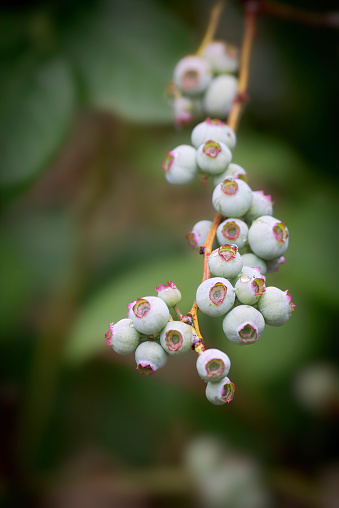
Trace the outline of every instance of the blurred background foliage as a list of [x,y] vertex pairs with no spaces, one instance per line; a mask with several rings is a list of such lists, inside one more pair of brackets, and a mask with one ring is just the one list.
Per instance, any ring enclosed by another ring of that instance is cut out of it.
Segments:
[[[178,59],[196,50],[205,28],[211,3],[206,0],[149,0],[77,1],[52,1],[2,2],[0,13],[0,121],[1,263],[2,298],[0,307],[2,338],[0,401],[2,410],[1,501],[4,506],[90,507],[209,506],[254,508],[267,506],[332,508],[338,499],[339,465],[334,444],[338,410],[337,330],[335,324],[339,298],[337,288],[338,246],[337,103],[338,30],[311,26],[260,16],[252,61],[248,103],[241,123],[233,160],[246,168],[252,189],[263,189],[275,200],[275,215],[288,223],[291,239],[286,265],[268,278],[269,284],[291,290],[297,311],[283,328],[268,328],[257,345],[245,349],[225,342],[220,319],[199,318],[207,345],[225,349],[232,361],[231,377],[238,391],[229,407],[213,407],[205,398],[204,385],[195,372],[195,354],[171,361],[155,378],[141,377],[134,369],[134,358],[119,357],[103,343],[108,323],[124,318],[128,302],[154,292],[155,286],[173,279],[183,293],[181,311],[189,312],[202,271],[202,257],[190,250],[184,236],[199,219],[212,219],[211,185],[173,188],[166,183],[160,165],[165,151],[190,140],[190,129],[176,131],[164,91]],[[241,4],[229,2],[220,23],[217,37],[240,45],[243,25]],[[309,9],[334,10],[334,2],[299,1],[292,4]],[[231,473],[231,492],[225,486]],[[248,496],[240,499],[237,489]]]

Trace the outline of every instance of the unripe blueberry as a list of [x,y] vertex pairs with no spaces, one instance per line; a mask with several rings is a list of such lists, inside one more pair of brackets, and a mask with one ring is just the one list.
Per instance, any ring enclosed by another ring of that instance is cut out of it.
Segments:
[[206,60],[196,55],[189,55],[180,60],[177,64],[174,70],[173,79],[176,86],[185,93],[189,95],[196,95],[202,93],[206,88],[212,79],[210,67]]
[[233,130],[225,123],[220,120],[207,118],[205,121],[200,123],[193,129],[191,137],[192,145],[198,148],[208,140],[212,140],[221,142],[228,146],[231,150],[235,146],[236,142],[236,136]]
[[248,210],[252,202],[252,192],[249,186],[241,180],[229,177],[215,187],[212,197],[212,203],[216,211],[227,217],[235,217],[235,218],[243,216]]
[[150,341],[146,341],[139,345],[135,352],[135,358],[137,365],[137,369],[141,374],[146,375],[152,375],[160,368],[164,366],[167,362],[168,356],[163,348],[156,342]]
[[181,293],[173,282],[169,281],[167,286],[162,284],[158,285],[160,286],[155,289],[158,293],[158,297],[162,299],[166,304],[169,308],[174,307],[181,299]]
[[237,94],[238,79],[231,75],[221,75],[212,79],[205,93],[204,102],[204,107],[207,114],[219,118],[226,118],[232,107],[233,101]]
[[165,351],[171,355],[177,355],[182,354],[191,349],[192,340],[193,336],[193,328],[189,325],[179,321],[170,321],[161,332],[160,337],[160,341],[162,346]]
[[250,277],[247,275],[241,275],[235,285],[235,292],[236,296],[241,303],[247,305],[252,305],[256,304],[259,299],[264,293],[266,291],[265,282],[265,276],[255,277]]
[[233,306],[235,298],[233,287],[227,279],[220,277],[215,277],[203,281],[198,288],[196,294],[196,301],[198,306],[203,313],[213,317],[221,316],[227,313]]
[[242,255],[242,259],[244,267],[259,267],[260,269],[261,274],[266,274],[268,270],[267,269],[267,263],[263,260],[254,254],[252,253],[247,253]]
[[241,257],[238,251],[238,247],[234,244],[230,245],[226,244],[219,248],[212,251],[209,257],[208,262],[208,266],[212,274],[216,276],[227,278],[227,279],[236,277],[240,272],[242,270],[243,264]]
[[275,287],[271,286],[266,288],[266,293],[258,300],[258,309],[262,314],[267,324],[271,326],[281,326],[289,320],[292,312],[295,308],[295,304],[291,302],[292,298],[288,291],[283,291]]
[[250,344],[257,341],[260,337],[265,327],[265,322],[261,313],[253,307],[248,305],[239,305],[241,306],[234,307],[225,317],[223,321],[223,330],[226,336],[230,341],[240,345],[246,344]]
[[[239,280],[241,276],[247,276],[251,278],[257,278],[262,276],[260,267],[254,267],[246,266],[244,265],[240,273],[233,279],[234,285],[235,285],[238,280]],[[242,260],[244,256],[243,254],[242,258]]]
[[169,319],[169,311],[167,305],[160,297],[148,296],[147,297],[139,298],[135,301],[129,304],[128,305],[129,312],[128,313],[128,317],[132,320],[135,327],[140,333],[147,335],[156,335],[165,326]]
[[196,151],[192,146],[186,145],[180,145],[167,153],[161,167],[165,172],[165,176],[168,182],[174,185],[184,185],[192,183],[198,171],[198,168],[196,162]]
[[216,186],[221,183],[222,183],[225,178],[231,177],[235,179],[239,179],[242,180],[247,183],[247,174],[245,170],[239,165],[235,163],[230,163],[227,168],[225,172],[219,175],[214,176],[213,179],[213,185]]
[[107,331],[105,335],[106,340],[106,344],[111,345],[114,351],[122,355],[126,355],[132,353],[138,347],[140,339],[140,333],[135,327],[131,319],[126,318],[121,320],[116,323],[110,323],[108,333]]
[[191,99],[187,97],[176,97],[173,102],[173,107],[175,123],[176,127],[180,128],[188,124],[193,120],[194,112],[194,107],[193,103]]
[[213,222],[208,220],[201,220],[194,225],[192,231],[187,234],[186,237],[193,248],[201,247],[205,242],[212,226]]
[[209,64],[212,72],[219,74],[224,73],[232,73],[237,71],[239,63],[239,50],[234,46],[230,44],[226,43],[222,41],[214,41],[206,46],[203,52],[203,56]]
[[213,175],[218,174],[224,171],[229,163],[232,159],[232,154],[230,150],[224,143],[216,141],[208,140],[197,149],[197,154],[196,159],[198,167],[201,171],[201,172],[209,175]]
[[259,257],[265,260],[272,260],[284,254],[288,247],[289,239],[288,229],[284,223],[273,217],[269,216],[261,216],[253,222],[249,230],[248,237],[248,241],[252,251]]
[[234,399],[235,386],[229,379],[228,377],[225,377],[220,380],[216,382],[210,381],[207,383],[206,390],[206,396],[209,401],[213,404],[218,405],[222,405],[230,402]]
[[284,256],[281,256],[277,258],[270,261],[267,261],[266,266],[267,264],[267,273],[270,273],[278,271],[280,264],[285,264],[286,260]]
[[245,216],[245,220],[250,223],[254,220],[262,216],[271,216],[273,212],[273,203],[270,195],[265,195],[263,191],[252,191],[253,197],[252,203],[248,211]]
[[239,249],[245,246],[247,239],[248,231],[248,227],[245,222],[239,219],[233,218],[229,218],[222,222],[218,227],[216,233],[217,239],[220,245],[224,245],[226,243],[233,244],[237,245]]
[[207,349],[202,353],[200,354],[197,360],[196,365],[198,373],[201,378],[207,382],[211,381],[216,382],[226,377],[230,369],[231,364],[228,356],[223,352],[217,349]]

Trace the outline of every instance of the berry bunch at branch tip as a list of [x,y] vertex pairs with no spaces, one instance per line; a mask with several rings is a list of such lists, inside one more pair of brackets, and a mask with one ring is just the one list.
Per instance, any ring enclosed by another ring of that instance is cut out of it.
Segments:
[[181,127],[207,115],[216,116],[225,120],[230,111],[234,100],[237,94],[238,80],[236,76],[239,65],[239,51],[237,47],[223,41],[213,41],[204,47],[200,54],[184,56],[176,65],[173,74],[173,79],[168,91],[171,98],[171,104],[173,109],[176,127]]
[[[289,293],[273,286],[266,286],[266,274],[278,269],[280,264],[284,263],[289,240],[289,233],[285,224],[279,219],[273,217],[273,204],[270,196],[265,195],[263,191],[253,191],[247,182],[247,174],[244,168],[232,162],[232,150],[236,143],[235,133],[228,125],[220,120],[207,119],[193,129],[191,138],[193,146],[181,145],[168,152],[162,165],[167,180],[174,185],[190,184],[199,172],[213,180],[212,203],[217,213],[214,220],[199,220],[186,237],[193,248],[199,247],[205,261],[203,280],[196,290],[196,301],[188,315],[182,314],[177,306],[181,299],[181,293],[173,282],[156,287],[157,295],[138,298],[128,305],[128,317],[110,326],[105,338],[117,353],[124,354],[134,352],[138,371],[144,375],[152,375],[167,363],[168,357],[181,355],[192,349],[198,353],[196,368],[199,375],[206,383],[206,398],[215,405],[221,405],[233,400],[235,386],[228,377],[231,363],[226,353],[214,348],[206,349],[198,326],[197,309],[210,317],[223,317],[222,329],[226,339],[238,345],[249,345],[258,342],[266,326],[280,326],[288,321],[295,306]],[[212,251],[212,245],[216,236],[219,246]]]
[[[261,190],[252,190],[248,183],[246,170],[233,161],[232,151],[236,143],[235,132],[247,93],[248,74],[251,50],[255,32],[256,10],[245,6],[245,28],[240,61],[236,48],[212,40],[223,3],[218,2],[212,10],[210,23],[203,41],[196,55],[185,57],[175,67],[172,85],[173,104],[176,125],[181,126],[204,114],[212,116],[194,127],[191,136],[191,145],[182,144],[168,151],[161,165],[166,179],[170,184],[178,186],[191,184],[199,174],[213,182],[212,204],[216,212],[214,219],[200,219],[186,236],[190,245],[204,256],[202,281],[196,291],[196,299],[187,315],[178,309],[181,293],[173,282],[158,285],[157,296],[141,297],[129,304],[127,318],[109,325],[106,341],[116,353],[127,354],[134,352],[138,371],[144,375],[152,375],[166,364],[169,356],[178,356],[192,349],[199,355],[196,364],[197,373],[206,384],[206,397],[212,404],[222,405],[232,401],[236,387],[228,376],[232,364],[226,353],[213,347],[207,348],[199,328],[198,310],[211,318],[222,317],[221,329],[228,341],[238,345],[251,345],[259,340],[266,326],[281,326],[288,321],[295,307],[290,293],[273,286],[267,286],[266,276],[285,263],[285,255],[289,242],[289,231],[284,222],[274,217],[272,198]],[[239,80],[233,75],[237,70],[239,61]],[[213,249],[215,238],[220,246]]]

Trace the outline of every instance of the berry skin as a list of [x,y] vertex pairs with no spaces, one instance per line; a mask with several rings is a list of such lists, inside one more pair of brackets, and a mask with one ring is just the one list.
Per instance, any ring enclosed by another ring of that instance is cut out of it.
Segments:
[[167,305],[160,297],[148,296],[147,297],[139,298],[135,301],[129,304],[128,305],[129,312],[128,313],[128,318],[132,319],[135,328],[141,333],[147,335],[155,335],[159,333],[162,328],[166,325],[169,319],[169,311]]
[[196,294],[196,301],[198,306],[203,313],[212,317],[217,317],[226,314],[233,306],[235,298],[233,287],[227,279],[220,277],[215,277],[203,281],[198,288]]
[[229,218],[222,222],[218,227],[216,232],[217,240],[222,247],[225,243],[234,244],[240,249],[240,248],[244,247],[247,241],[248,227],[245,222],[239,219],[233,218]]
[[263,260],[254,254],[252,253],[247,253],[242,255],[242,259],[244,267],[259,267],[260,269],[261,274],[266,274],[268,270],[267,269],[267,263]]
[[226,118],[232,107],[233,101],[237,94],[238,79],[231,75],[221,75],[212,79],[205,93],[204,102],[204,107],[207,114],[214,117],[221,118]]
[[240,255],[238,251],[238,247],[234,244],[230,245],[226,244],[219,248],[212,251],[209,257],[208,262],[208,266],[212,274],[216,276],[227,278],[227,279],[236,277],[239,274],[243,267],[243,263]]
[[247,183],[247,174],[245,170],[239,165],[235,163],[230,163],[227,168],[225,172],[219,175],[213,177],[213,185],[216,186],[221,183],[222,183],[225,178],[231,177],[235,179],[239,179],[245,181],[243,182]]
[[174,307],[181,299],[181,293],[173,282],[169,281],[167,286],[162,284],[159,285],[156,289],[159,298],[161,298],[166,304],[169,308]]
[[137,365],[137,369],[141,374],[146,375],[152,375],[160,368],[164,366],[167,362],[168,356],[162,347],[156,342],[150,341],[146,341],[139,345],[135,352],[135,358]]
[[174,99],[173,104],[174,118],[176,127],[179,128],[184,126],[188,124],[193,120],[194,114],[194,107],[193,103],[191,99],[187,97],[179,97]]
[[212,140],[224,143],[226,145],[231,149],[235,147],[236,141],[236,136],[233,130],[225,123],[220,120],[207,118],[204,122],[199,123],[192,131],[191,140],[192,144],[197,149],[208,140]]
[[264,293],[266,291],[265,282],[265,276],[257,277],[250,277],[247,275],[241,275],[235,285],[235,292],[236,296],[241,303],[247,305],[252,305],[256,304],[259,299]]
[[207,46],[206,46],[203,52],[203,56],[209,64],[212,72],[219,74],[224,73],[233,73],[237,71],[239,64],[239,50],[235,46],[226,43],[222,41],[214,41]]
[[227,338],[232,342],[239,345],[250,344],[257,341],[260,337],[265,327],[265,322],[261,313],[253,307],[248,305],[241,305],[232,309],[225,317],[223,321],[223,330]]
[[253,222],[249,230],[248,237],[248,241],[252,251],[259,257],[265,260],[272,260],[283,255],[288,248],[289,238],[288,230],[285,224],[274,217],[268,216],[261,216]]
[[188,95],[194,95],[201,94],[206,88],[212,79],[211,72],[209,65],[203,58],[193,55],[189,55],[180,60],[177,64],[174,70],[173,79],[176,86],[183,92]]
[[286,260],[284,256],[281,256],[277,258],[267,262],[267,273],[270,273],[278,271],[280,264],[285,264],[286,262]]
[[205,381],[207,382],[211,381],[216,382],[226,377],[230,369],[231,364],[228,356],[223,352],[217,349],[207,349],[202,353],[200,354],[197,360],[196,365],[199,376]]
[[171,355],[179,355],[184,353],[191,349],[192,340],[193,336],[193,330],[191,326],[182,322],[178,321],[170,321],[161,332],[160,337],[160,341],[161,345],[166,352]]
[[292,297],[287,290],[283,291],[275,287],[271,286],[266,288],[266,293],[258,300],[258,309],[262,314],[267,324],[271,326],[280,326],[287,322],[295,308],[295,304],[291,302]]
[[206,397],[212,404],[217,405],[222,405],[230,402],[234,399],[235,386],[229,379],[228,377],[224,377],[219,381],[215,382],[211,381],[208,382],[206,388]]
[[[244,265],[240,273],[233,280],[234,286],[238,280],[239,280],[242,275],[247,276],[251,278],[257,278],[262,276],[261,272],[260,267],[252,267],[246,266]],[[244,257],[243,255],[242,258]]]
[[271,216],[273,212],[273,203],[270,195],[265,195],[263,191],[253,191],[253,198],[251,206],[245,216],[245,220],[250,223],[254,220],[262,216]]
[[212,203],[216,211],[227,217],[233,217],[237,218],[243,216],[248,210],[252,202],[252,192],[249,186],[241,180],[229,177],[215,187],[212,197]]
[[201,220],[194,225],[192,231],[187,234],[186,237],[193,248],[201,247],[205,242],[212,226],[213,222],[208,220]]
[[197,149],[197,153],[196,157],[197,165],[201,172],[209,175],[213,175],[218,174],[224,171],[232,159],[232,154],[230,150],[224,143],[212,140],[208,140]]
[[126,318],[121,320],[116,323],[110,323],[108,333],[107,331],[105,335],[107,345],[111,345],[114,351],[119,354],[124,355],[130,354],[135,351],[139,344],[140,340],[140,333],[135,327],[131,319]]
[[165,173],[166,180],[173,185],[184,185],[192,183],[196,176],[198,171],[198,168],[196,162],[196,150],[192,147],[188,145],[180,145],[167,153],[161,166]]

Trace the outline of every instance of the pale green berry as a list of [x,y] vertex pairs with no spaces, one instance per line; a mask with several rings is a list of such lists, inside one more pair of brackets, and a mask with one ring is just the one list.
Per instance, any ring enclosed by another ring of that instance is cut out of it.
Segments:
[[196,150],[192,146],[186,145],[181,145],[166,153],[164,161],[162,163],[162,169],[164,170],[167,181],[173,185],[185,185],[193,182],[198,172],[198,168],[196,162]]
[[212,317],[217,317],[226,314],[233,306],[235,298],[233,287],[229,281],[225,278],[219,277],[213,277],[202,282],[199,286],[196,293],[196,301],[199,308],[203,313]]
[[243,265],[249,267],[259,267],[260,269],[261,274],[266,274],[268,270],[267,269],[267,263],[262,259],[252,253],[247,253],[242,255],[242,257]]
[[233,45],[226,43],[222,41],[214,41],[207,45],[204,49],[202,54],[209,64],[212,71],[217,74],[228,73],[233,73],[237,71],[239,64],[239,52],[238,48]]
[[220,380],[216,382],[210,381],[207,383],[206,390],[206,396],[209,401],[213,404],[218,405],[222,405],[230,402],[234,399],[235,386],[229,379],[228,377],[225,377]]
[[173,282],[169,281],[167,285],[160,284],[156,289],[159,298],[161,298],[166,304],[169,308],[171,308],[178,304],[181,299],[181,293]]
[[236,277],[240,272],[242,270],[243,264],[241,257],[238,251],[238,247],[234,244],[225,244],[219,248],[212,251],[209,257],[208,262],[208,266],[211,273],[215,276],[223,277],[227,279]]
[[250,223],[254,220],[262,216],[271,216],[273,212],[273,203],[270,195],[265,195],[263,191],[252,191],[253,197],[252,203],[248,211],[244,217],[246,221]]
[[287,322],[295,308],[295,304],[291,302],[292,298],[288,291],[283,291],[275,287],[271,286],[266,288],[266,291],[258,301],[258,309],[262,314],[267,324],[271,326],[280,326]]
[[207,114],[214,117],[225,119],[232,107],[235,98],[237,94],[238,79],[231,75],[221,75],[212,79],[205,93],[204,102],[204,107]]
[[179,355],[184,353],[191,349],[193,334],[193,328],[189,325],[179,321],[170,321],[161,332],[160,337],[160,342],[164,350],[171,355]]
[[174,99],[172,106],[174,113],[174,118],[176,127],[180,128],[188,124],[193,120],[194,114],[194,106],[191,98],[185,97],[178,97]]
[[212,197],[212,203],[216,211],[227,217],[233,217],[237,218],[243,216],[248,210],[252,202],[252,192],[249,186],[244,181],[230,177],[229,177],[215,187]]
[[175,67],[173,77],[174,82],[177,87],[186,94],[193,95],[201,94],[205,90],[212,78],[210,67],[206,60],[196,55],[188,55],[180,60]]
[[252,305],[256,304],[259,299],[264,293],[266,291],[265,282],[265,278],[263,275],[259,277],[250,277],[247,275],[241,275],[235,285],[235,293],[238,300],[243,304],[248,305]]
[[186,236],[190,244],[194,248],[201,247],[205,242],[212,226],[213,222],[208,220],[201,220],[195,224],[190,232]]
[[273,217],[266,215],[268,216],[262,216],[254,221],[249,229],[248,236],[248,241],[252,251],[259,257],[265,260],[272,260],[283,255],[286,250],[287,250],[289,241],[289,235],[287,227],[284,223]]
[[114,351],[122,355],[126,355],[132,353],[138,347],[140,340],[140,333],[135,327],[131,319],[126,318],[121,320],[116,323],[110,323],[108,333],[107,331],[105,335],[106,340],[106,344],[111,345]]
[[267,273],[270,273],[278,271],[280,264],[285,264],[286,261],[284,256],[281,256],[277,258],[270,261],[267,261],[266,266],[267,264]]
[[226,171],[219,175],[214,176],[213,179],[213,185],[216,186],[221,183],[222,183],[225,178],[231,177],[235,179],[239,179],[242,180],[247,183],[247,174],[245,170],[239,165],[235,163],[230,163],[227,168]]
[[217,349],[207,349],[200,354],[197,360],[196,365],[198,373],[201,378],[207,382],[211,381],[216,382],[226,377],[230,369],[231,364],[228,356],[223,352]]
[[242,345],[254,343],[260,338],[265,326],[265,322],[261,313],[253,307],[248,305],[239,305],[241,306],[234,307],[225,317],[223,321],[223,330],[227,338],[232,342],[236,344]]
[[160,368],[164,366],[167,362],[168,356],[164,349],[156,342],[151,341],[147,341],[140,344],[137,348],[135,352],[135,358],[137,366],[137,370],[144,375],[152,375]]
[[224,143],[226,145],[231,149],[235,146],[236,142],[236,136],[233,130],[225,123],[218,119],[213,119],[207,118],[206,120],[200,123],[193,129],[191,137],[192,145],[198,148],[207,141],[212,140]]
[[132,320],[135,327],[140,333],[147,335],[156,335],[167,323],[169,319],[169,311],[167,305],[160,297],[148,296],[147,297],[139,298],[135,301],[129,304],[128,305],[129,312],[128,313],[128,317]]
[[[233,280],[234,285],[234,287],[236,283],[240,278],[242,275],[247,276],[251,278],[257,278],[262,276],[260,267],[254,267],[246,266],[244,265],[241,271]],[[242,258],[242,260],[244,256],[243,254]]]
[[202,173],[210,175],[214,175],[223,172],[226,168],[229,163],[232,159],[232,154],[230,150],[224,143],[212,140],[208,140],[197,149],[197,154],[196,159],[198,167]]
[[222,222],[218,227],[216,233],[217,239],[220,245],[224,245],[225,243],[237,245],[239,249],[245,246],[246,242],[247,242],[248,228],[247,224],[243,221],[239,219],[235,218],[229,218]]

